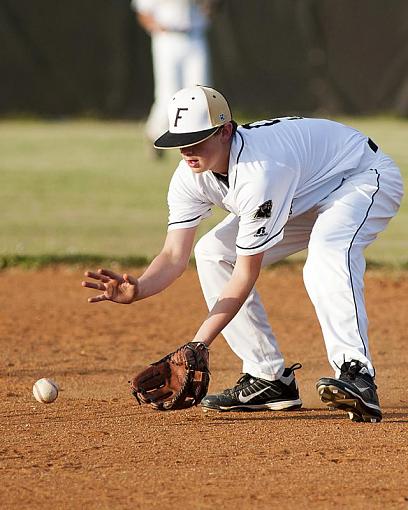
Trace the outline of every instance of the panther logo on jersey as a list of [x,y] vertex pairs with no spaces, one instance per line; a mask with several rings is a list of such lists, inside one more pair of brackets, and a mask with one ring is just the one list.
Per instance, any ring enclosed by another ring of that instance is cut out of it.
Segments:
[[272,200],[268,200],[260,206],[254,215],[254,219],[266,218],[270,218],[271,216],[272,209],[273,205]]

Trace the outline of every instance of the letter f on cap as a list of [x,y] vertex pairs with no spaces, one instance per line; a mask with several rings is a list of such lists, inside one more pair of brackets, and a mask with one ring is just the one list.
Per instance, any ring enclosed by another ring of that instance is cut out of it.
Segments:
[[188,108],[179,108],[181,107],[177,108],[177,111],[174,124],[174,127],[177,127],[178,120],[183,118],[182,117],[180,114],[181,111],[188,111]]

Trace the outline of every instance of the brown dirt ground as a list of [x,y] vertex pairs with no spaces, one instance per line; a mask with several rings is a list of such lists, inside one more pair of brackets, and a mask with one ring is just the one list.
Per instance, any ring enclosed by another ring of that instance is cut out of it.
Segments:
[[[290,509],[300,506],[313,509],[352,508],[408,508],[408,405],[407,382],[408,378],[406,318],[408,309],[408,274],[368,272],[366,280],[367,304],[371,321],[371,347],[378,374],[377,381],[385,417],[381,424],[355,424],[341,413],[327,410],[319,401],[313,384],[321,376],[331,374],[315,314],[304,290],[300,269],[283,267],[263,272],[258,285],[289,364],[300,360],[304,368],[297,373],[305,408],[298,412],[203,413],[200,408],[164,413],[137,404],[130,395],[127,382],[132,374],[190,338],[206,313],[195,270],[189,270],[177,283],[160,295],[128,307],[107,303],[90,305],[85,300],[93,291],[81,288],[82,270],[62,268],[33,271],[11,270],[0,272],[0,342],[2,362],[0,368],[0,507],[7,509],[113,509],[120,508],[168,510],[177,508],[210,509]],[[215,392],[233,384],[240,375],[240,363],[220,336],[211,349],[212,380],[210,390]],[[61,387],[60,397],[51,405],[36,403],[31,392],[33,382],[42,377],[53,377]]]

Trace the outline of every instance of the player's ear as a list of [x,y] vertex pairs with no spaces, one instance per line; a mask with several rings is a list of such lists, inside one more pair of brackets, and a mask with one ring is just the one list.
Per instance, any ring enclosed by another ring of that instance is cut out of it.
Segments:
[[233,133],[233,126],[232,122],[228,122],[224,125],[223,125],[220,131],[222,136],[223,140],[228,141],[229,141]]

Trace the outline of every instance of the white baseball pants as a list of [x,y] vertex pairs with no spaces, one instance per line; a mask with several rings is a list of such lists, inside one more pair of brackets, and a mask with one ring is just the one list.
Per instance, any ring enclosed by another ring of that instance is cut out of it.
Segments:
[[[401,176],[398,168],[390,158],[379,151],[375,168],[355,173],[347,178],[340,187],[309,211],[288,221],[285,227],[284,239],[265,252],[262,266],[272,264],[292,254],[308,248],[308,254],[303,273],[305,286],[316,311],[321,327],[329,361],[337,376],[344,361],[359,360],[367,366],[371,375],[375,374],[368,346],[368,325],[364,297],[365,249],[385,227],[398,210],[403,191]],[[243,362],[243,372],[269,380],[279,379],[284,369],[284,361],[258,293],[253,289],[240,311],[222,332],[230,347]],[[200,282],[208,307],[212,308],[230,277],[236,260],[235,245],[239,219],[231,213],[221,223],[200,239],[195,248],[195,255]]]
[[154,101],[146,125],[146,134],[153,141],[167,131],[168,125],[167,106],[174,93],[180,89],[195,85],[210,85],[208,49],[205,33],[160,32],[152,35],[152,52],[154,79]]

